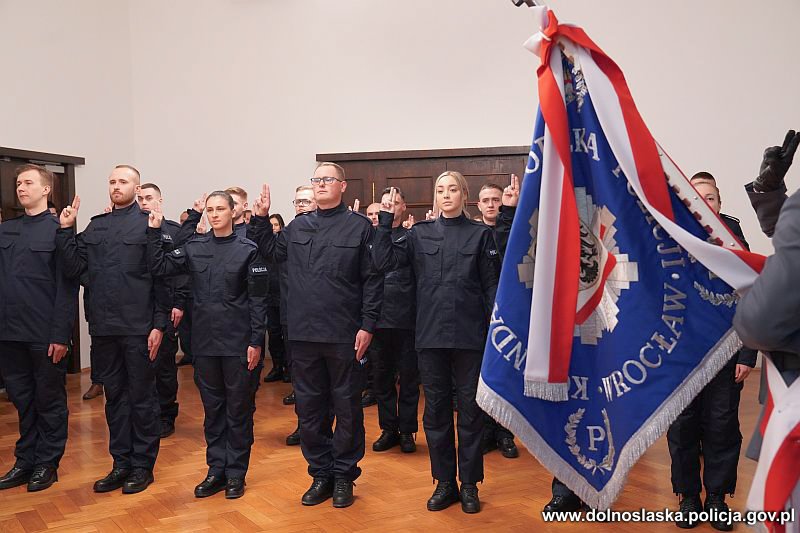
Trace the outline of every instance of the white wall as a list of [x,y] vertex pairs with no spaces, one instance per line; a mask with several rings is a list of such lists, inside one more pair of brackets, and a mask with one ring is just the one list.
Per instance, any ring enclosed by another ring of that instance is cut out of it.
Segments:
[[[311,175],[315,153],[513,145],[529,143],[536,104],[536,58],[520,46],[537,29],[528,10],[515,8],[506,0],[158,0],[0,0],[0,41],[4,70],[14,76],[0,83],[0,145],[85,156],[88,164],[78,171],[78,189],[83,199],[81,223],[107,203],[104,179],[113,164],[129,160],[164,188],[167,213],[174,219],[200,192],[236,184],[255,192],[264,179],[273,185],[275,209],[289,214],[292,190]],[[652,132],[688,175],[702,169],[715,173],[722,189],[724,211],[742,218],[745,232],[757,251],[770,252],[769,241],[762,236],[741,185],[755,176],[764,146],[780,142],[787,128],[800,128],[799,72],[793,35],[800,8],[797,0],[746,1],[550,0],[560,20],[578,24],[622,66],[640,110]],[[800,170],[790,172],[790,190],[800,185]]]
[[[115,163],[133,160],[133,120],[131,104],[129,16],[126,2],[101,0],[0,0],[0,127],[0,146],[86,157],[86,166],[76,168],[77,189],[82,199],[79,227],[83,226],[109,202],[105,179]],[[88,367],[89,337],[85,323],[82,319],[82,364]]]

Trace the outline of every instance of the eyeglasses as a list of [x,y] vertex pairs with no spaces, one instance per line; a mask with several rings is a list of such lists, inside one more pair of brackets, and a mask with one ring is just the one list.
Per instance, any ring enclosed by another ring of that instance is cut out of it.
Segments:
[[313,185],[319,185],[320,183],[324,183],[328,185],[332,184],[335,182],[340,182],[345,181],[338,178],[330,176],[323,177],[313,177],[309,179]]
[[294,206],[305,207],[307,207],[311,205],[313,201],[308,199],[297,199],[292,202]]

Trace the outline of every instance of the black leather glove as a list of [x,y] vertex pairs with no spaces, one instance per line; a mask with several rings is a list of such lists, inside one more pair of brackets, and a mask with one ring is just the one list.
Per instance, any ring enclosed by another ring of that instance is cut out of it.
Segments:
[[760,172],[753,185],[754,189],[758,192],[769,192],[777,190],[783,185],[783,181],[786,174],[792,163],[794,155],[800,143],[800,133],[797,133],[793,130],[789,130],[786,136],[782,146],[773,146],[766,149],[763,158],[760,168]]

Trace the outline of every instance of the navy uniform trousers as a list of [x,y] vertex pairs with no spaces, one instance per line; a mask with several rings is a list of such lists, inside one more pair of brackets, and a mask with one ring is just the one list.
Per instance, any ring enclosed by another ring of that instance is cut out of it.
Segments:
[[29,471],[38,465],[50,466],[57,469],[64,452],[67,439],[68,415],[65,382],[67,358],[65,357],[57,364],[53,364],[48,354],[49,344],[18,342],[1,342],[0,347],[0,372],[4,376],[6,390],[9,398],[18,411],[20,436],[15,446],[16,466]]

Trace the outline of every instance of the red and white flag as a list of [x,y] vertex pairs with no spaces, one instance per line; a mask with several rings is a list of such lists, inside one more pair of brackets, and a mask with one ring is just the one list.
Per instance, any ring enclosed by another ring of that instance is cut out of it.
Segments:
[[[759,430],[763,438],[756,472],[747,501],[747,508],[753,511],[767,511],[778,512],[800,508],[800,379],[796,379],[789,387],[769,357],[765,357],[764,362],[769,392]],[[800,531],[800,524],[796,522],[785,524],[770,522],[764,523],[768,530],[777,533]]]

